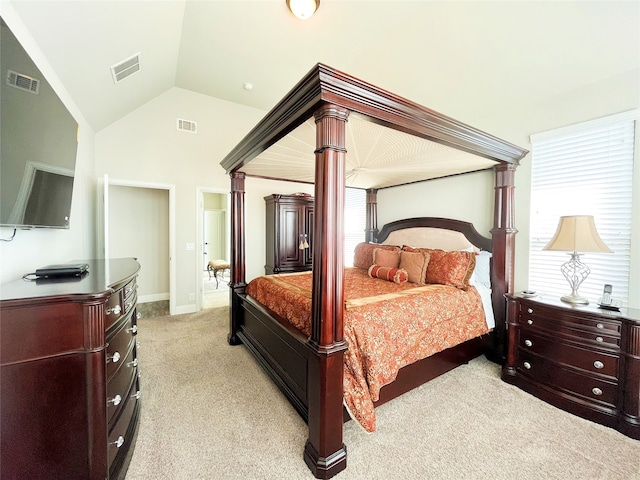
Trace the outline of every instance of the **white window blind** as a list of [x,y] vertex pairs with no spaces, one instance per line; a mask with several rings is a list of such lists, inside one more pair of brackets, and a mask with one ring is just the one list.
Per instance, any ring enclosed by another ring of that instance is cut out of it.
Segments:
[[345,195],[344,220],[344,263],[345,267],[352,266],[353,264],[354,251],[357,244],[365,240],[366,216],[366,190],[351,188],[345,188]]
[[555,233],[561,215],[593,215],[598,233],[614,253],[584,253],[580,258],[592,271],[579,289],[579,294],[594,303],[600,299],[605,282],[613,285],[612,299],[628,304],[631,241],[632,189],[635,121],[638,117],[638,110],[531,136],[532,150],[532,164],[529,289],[560,296],[571,293],[570,286],[560,271],[560,266],[569,259],[568,253],[542,250]]

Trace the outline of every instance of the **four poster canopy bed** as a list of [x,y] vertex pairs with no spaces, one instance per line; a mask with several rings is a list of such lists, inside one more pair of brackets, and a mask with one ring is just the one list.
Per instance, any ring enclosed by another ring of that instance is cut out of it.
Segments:
[[[309,434],[303,458],[316,478],[329,478],[346,468],[346,450],[342,436],[343,421],[351,416],[369,431],[375,430],[375,407],[483,353],[500,362],[504,357],[505,321],[505,293],[512,291],[514,248],[514,171],[527,151],[322,64],[317,64],[220,163],[231,177],[232,241],[229,344],[244,344],[308,423]],[[247,284],[245,276],[245,228],[244,189],[246,176],[315,183],[315,202],[311,272],[260,277]],[[381,188],[488,169],[495,170],[494,221],[491,240],[480,235],[470,223],[440,218],[403,219],[377,228],[377,191]],[[344,269],[343,236],[345,185],[367,190],[367,224],[364,241],[356,249],[353,268]]]

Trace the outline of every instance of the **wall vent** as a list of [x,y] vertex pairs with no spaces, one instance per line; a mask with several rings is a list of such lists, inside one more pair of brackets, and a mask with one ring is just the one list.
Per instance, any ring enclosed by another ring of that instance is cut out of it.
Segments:
[[112,66],[111,69],[113,79],[116,84],[140,70],[139,52],[136,54],[117,64]]
[[197,124],[196,122],[178,118],[177,121],[177,129],[181,131],[184,131],[192,133],[197,133]]
[[8,69],[7,73],[7,77],[6,81],[7,85],[26,91],[36,94],[38,94],[39,90],[40,80],[19,73]]

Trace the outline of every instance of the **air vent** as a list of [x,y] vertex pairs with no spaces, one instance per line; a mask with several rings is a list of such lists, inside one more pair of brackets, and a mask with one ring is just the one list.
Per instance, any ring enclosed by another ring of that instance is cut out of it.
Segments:
[[193,121],[186,120],[177,118],[177,129],[181,131],[184,131],[192,133],[197,133],[197,123]]
[[8,69],[6,84],[25,91],[27,91],[38,95],[39,91],[40,80],[19,73]]
[[111,69],[113,79],[116,84],[140,70],[139,53],[138,53],[117,64],[112,66]]

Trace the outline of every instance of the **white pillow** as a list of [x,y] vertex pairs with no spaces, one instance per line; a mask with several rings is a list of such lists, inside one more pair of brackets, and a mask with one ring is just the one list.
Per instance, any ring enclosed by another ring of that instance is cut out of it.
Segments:
[[476,256],[476,265],[473,273],[470,279],[469,283],[473,285],[478,284],[482,285],[487,288],[491,290],[490,269],[490,263],[492,255],[491,252],[485,251],[480,251]]

